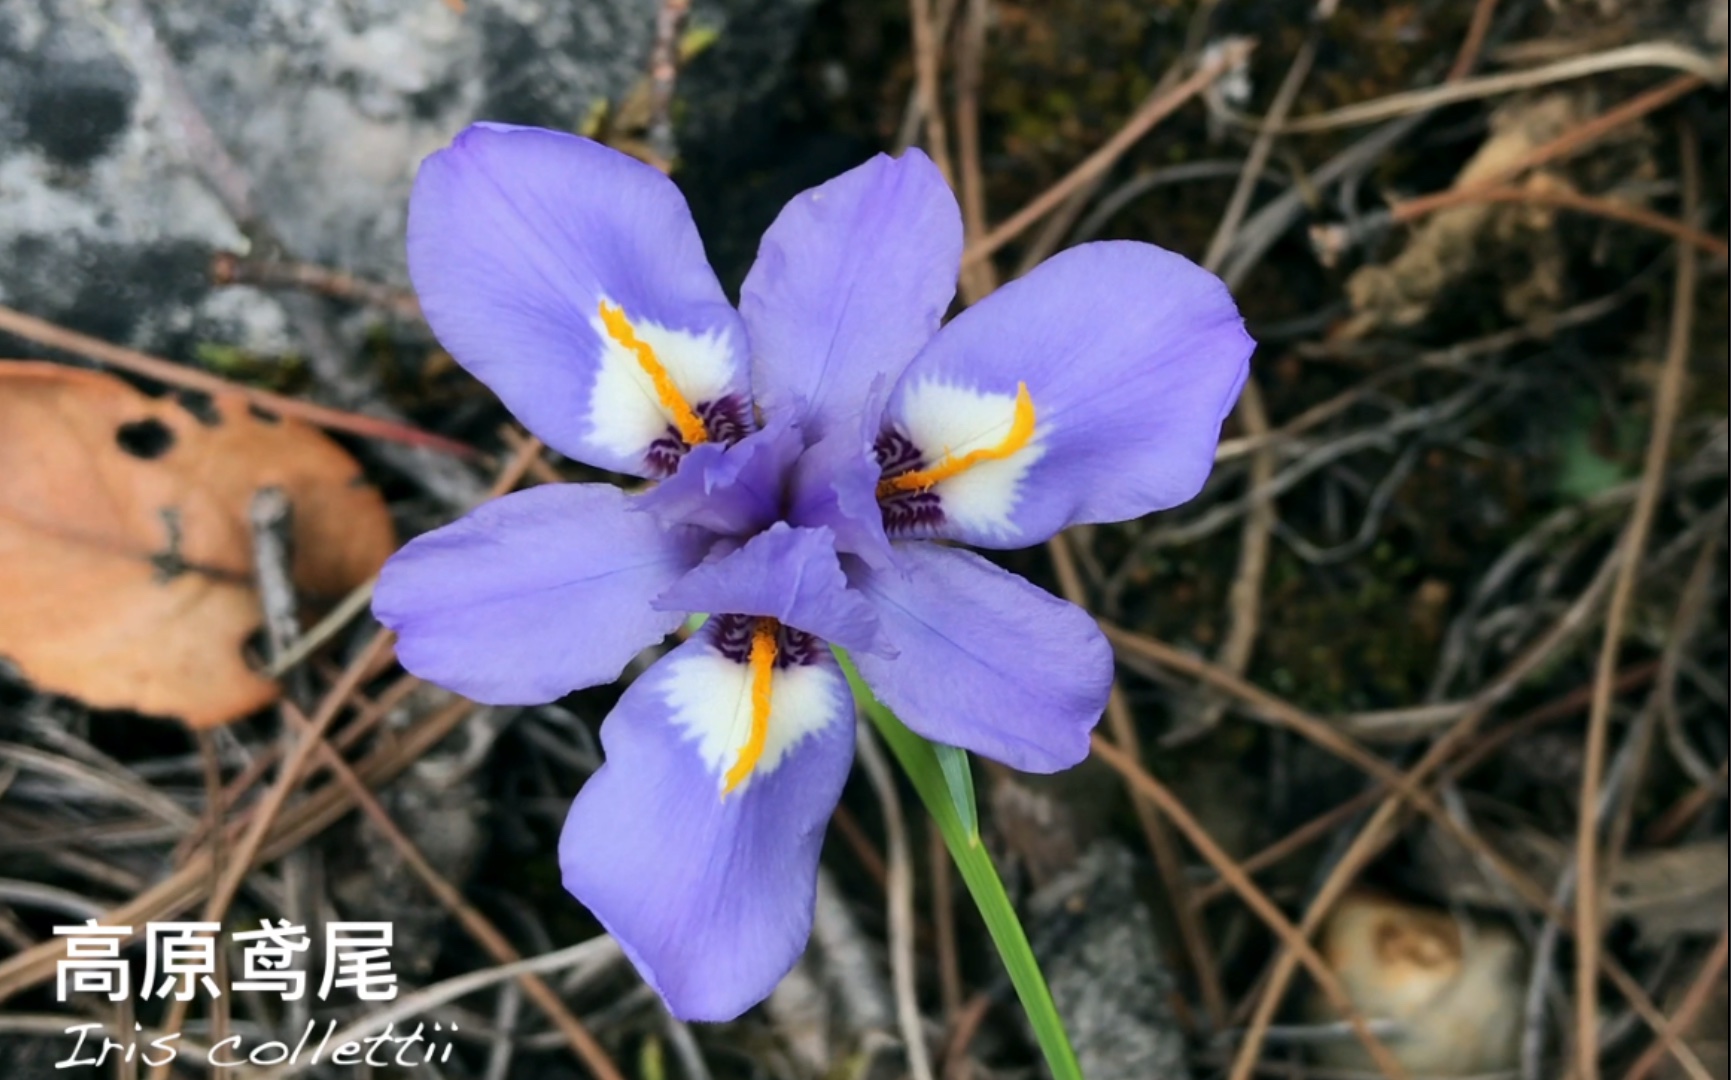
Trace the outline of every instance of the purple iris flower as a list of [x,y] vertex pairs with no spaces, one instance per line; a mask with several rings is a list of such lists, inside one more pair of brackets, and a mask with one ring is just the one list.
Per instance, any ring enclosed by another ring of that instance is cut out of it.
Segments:
[[657,482],[636,494],[605,484],[552,485],[510,494],[408,544],[383,570],[374,604],[408,670],[486,704],[534,704],[617,678],[629,660],[699,611],[712,618],[630,684],[600,730],[607,763],[582,787],[559,842],[565,886],[595,913],[678,1017],[723,1021],[763,999],[796,960],[810,932],[820,840],[852,764],[854,705],[829,644],[848,649],[871,688],[917,733],[1035,772],[1079,763],[1112,681],[1111,651],[1088,614],[948,541],[1001,549],[1037,544],[1072,523],[1120,521],[1186,501],[1200,489],[1253,348],[1225,286],[1186,260],[1145,243],[1096,243],[1064,252],[941,327],[961,262],[962,222],[951,192],[925,155],[880,156],[792,200],[768,230],[735,311],[708,266],[684,199],[660,172],[584,138],[535,129],[478,124],[422,165],[410,204],[409,269],[431,326],[445,347],[547,445],[580,462]]

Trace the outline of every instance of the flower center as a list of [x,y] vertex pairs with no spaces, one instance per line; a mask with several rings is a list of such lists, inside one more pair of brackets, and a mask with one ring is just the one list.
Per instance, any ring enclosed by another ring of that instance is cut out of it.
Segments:
[[599,313],[609,336],[634,356],[642,369],[650,379],[658,401],[687,447],[692,447],[708,441],[709,433],[704,420],[682,394],[650,345],[639,339],[621,307],[609,305],[604,299],[599,305]]
[[958,457],[947,447],[938,462],[925,468],[910,469],[890,475],[886,466],[886,474],[877,485],[876,494],[880,502],[902,493],[926,492],[940,482],[955,477],[984,462],[1003,460],[1025,447],[1033,437],[1036,421],[1036,413],[1026,383],[1018,383],[1010,431],[995,445],[975,449]]

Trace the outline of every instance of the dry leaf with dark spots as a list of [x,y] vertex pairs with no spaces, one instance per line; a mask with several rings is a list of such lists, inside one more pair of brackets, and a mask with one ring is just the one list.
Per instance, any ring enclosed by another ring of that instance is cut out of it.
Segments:
[[372,576],[395,547],[388,511],[350,456],[327,436],[299,422],[257,417],[239,398],[152,399],[112,376],[49,364],[0,362],[0,651],[39,689],[75,696],[93,706],[177,717],[198,729],[228,722],[274,700],[278,687],[248,667],[242,649],[262,620],[254,576],[247,508],[258,490],[273,486],[284,490],[293,508],[293,578],[304,600],[331,601]]

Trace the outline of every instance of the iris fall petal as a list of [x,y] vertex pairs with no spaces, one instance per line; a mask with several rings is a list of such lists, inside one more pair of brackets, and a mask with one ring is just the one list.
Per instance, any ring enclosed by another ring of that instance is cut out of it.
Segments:
[[542,704],[577,689],[613,681],[636,653],[673,631],[682,616],[652,607],[651,602],[704,557],[709,538],[695,528],[664,528],[650,516],[629,511],[625,493],[609,485],[561,484],[528,489],[489,502],[454,522],[410,541],[383,568],[372,603],[376,616],[399,635],[397,654],[406,670],[477,701],[489,704]]
[[856,584],[873,603],[884,639],[898,651],[891,657],[863,653],[853,656],[859,672],[879,699],[911,729],[929,739],[969,750],[1024,771],[1046,773],[1071,767],[1087,757],[1090,732],[1102,714],[1113,678],[1112,649],[1087,613],[968,551],[921,542],[896,544],[894,569],[883,571],[864,570],[855,575]]
[[854,745],[853,706],[844,677],[827,654],[776,676],[770,746],[745,785],[723,796],[718,783],[749,723],[749,676],[702,631],[651,668],[628,689],[600,731],[607,762],[582,787],[559,840],[564,886],[593,912],[676,1016],[687,1020],[726,1021],[765,998],[802,952],[810,933],[818,858],[824,830],[851,767]]
[[603,303],[620,312],[635,339],[648,346],[687,405],[727,410],[735,419],[749,402],[743,327],[709,266],[685,201],[671,181],[649,166],[585,138],[539,129],[475,124],[422,164],[411,196],[407,244],[410,273],[429,324],[456,360],[494,391],[521,422],[559,452],[597,467],[642,476],[664,475],[646,460],[652,443],[667,433],[671,420],[648,372],[630,348],[605,328]]
[[942,504],[942,519],[899,534],[952,539],[982,547],[1017,548],[1041,542],[1069,524],[1122,521],[1185,502],[1199,491],[1212,466],[1220,428],[1246,379],[1253,343],[1223,282],[1182,257],[1142,242],[1100,242],[1063,251],[953,319],[909,366],[891,395],[885,423],[911,440],[928,459],[1001,445],[1013,428],[1019,387],[1025,386],[1035,419],[1031,438],[1015,454],[983,462],[932,488]]

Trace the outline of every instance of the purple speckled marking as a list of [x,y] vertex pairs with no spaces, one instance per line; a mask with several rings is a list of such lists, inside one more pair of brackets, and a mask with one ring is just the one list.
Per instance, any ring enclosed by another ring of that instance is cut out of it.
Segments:
[[[917,534],[927,535],[945,520],[939,495],[929,490],[895,492],[879,498],[885,532],[892,538]],[[884,480],[918,469],[923,463],[923,454],[906,435],[893,428],[886,428],[875,441],[874,452]]]
[[[741,395],[728,395],[695,405],[694,410],[705,426],[711,440],[730,446],[737,443],[752,431],[750,404]],[[646,461],[654,479],[664,479],[673,474],[689,449],[676,428],[670,423],[663,434],[652,443],[646,453]]]
[[[757,617],[737,614],[723,614],[711,617],[705,628],[714,627],[711,632],[713,644],[727,658],[743,665],[749,664],[752,637]],[[793,665],[808,666],[816,661],[823,648],[820,642],[812,635],[782,624],[779,629],[777,643],[776,668],[786,668]]]

